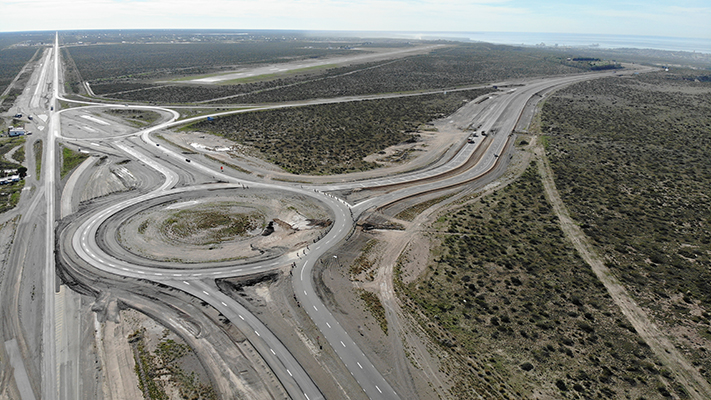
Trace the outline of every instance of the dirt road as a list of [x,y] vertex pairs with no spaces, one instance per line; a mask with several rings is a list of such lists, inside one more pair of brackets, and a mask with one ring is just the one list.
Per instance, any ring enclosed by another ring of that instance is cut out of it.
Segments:
[[553,174],[543,149],[539,147],[536,151],[537,157],[540,161],[538,165],[547,198],[559,219],[561,228],[567,238],[603,284],[614,301],[640,336],[664,365],[671,370],[676,378],[684,387],[691,398],[701,400],[711,398],[711,387],[694,366],[679,352],[671,341],[650,319],[645,312],[631,297],[627,291],[618,280],[605,265],[602,257],[593,246],[590,240],[572,219],[555,185]]

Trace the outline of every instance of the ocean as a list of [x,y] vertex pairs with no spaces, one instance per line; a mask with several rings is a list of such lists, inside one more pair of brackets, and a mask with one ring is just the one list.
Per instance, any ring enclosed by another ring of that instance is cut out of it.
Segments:
[[531,46],[543,44],[550,46],[588,47],[592,46],[603,49],[626,48],[651,49],[661,50],[711,53],[711,40],[707,39],[671,37],[603,34],[581,34],[547,33],[494,32],[429,32],[425,33],[403,32],[403,36],[426,39],[437,38],[477,41],[500,44],[521,45]]

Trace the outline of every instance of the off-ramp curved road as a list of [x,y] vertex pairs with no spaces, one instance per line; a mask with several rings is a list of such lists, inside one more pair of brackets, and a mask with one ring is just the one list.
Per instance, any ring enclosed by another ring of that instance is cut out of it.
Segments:
[[[144,130],[108,137],[72,137],[71,142],[93,150],[118,152],[149,167],[165,178],[150,192],[110,204],[104,208],[85,211],[59,232],[60,251],[68,257],[82,260],[85,271],[99,271],[106,276],[147,280],[169,286],[194,296],[211,305],[238,327],[257,350],[292,398],[319,399],[325,396],[288,349],[259,319],[217,288],[215,278],[240,276],[280,268],[295,263],[292,282],[295,296],[308,315],[368,397],[374,399],[396,399],[401,397],[374,366],[329,311],[317,294],[313,277],[314,264],[328,251],[344,242],[355,228],[355,221],[366,211],[405,198],[465,184],[494,171],[507,154],[513,132],[528,101],[550,90],[576,82],[612,75],[606,72],[537,79],[491,96],[472,118],[472,122],[491,134],[471,144],[464,144],[454,156],[443,160],[436,166],[397,176],[333,184],[305,184],[238,178],[227,171],[221,174],[214,165],[193,160],[187,163],[184,155],[153,140],[151,135],[158,131],[202,119],[208,115],[181,120],[178,113],[165,107],[135,106],[108,104],[85,104],[82,108],[117,107],[158,110],[171,115],[169,120]],[[139,263],[114,246],[102,245],[102,235],[111,234],[107,221],[125,214],[138,205],[186,195],[198,196],[233,191],[278,191],[307,197],[329,210],[333,223],[328,231],[316,242],[300,250],[303,255],[285,254],[272,259],[255,262],[220,262],[178,266],[170,263]],[[59,398],[52,346],[46,346],[44,356],[44,398]],[[352,101],[397,96],[385,95],[354,98],[326,99],[210,114],[216,116],[258,110]],[[332,193],[340,190],[367,189],[387,188],[384,194],[372,196],[356,204],[350,204]],[[62,135],[59,120],[64,112],[77,112],[75,108],[52,113],[50,141],[71,139]],[[216,183],[178,186],[185,170],[196,176],[215,177]],[[59,45],[55,39],[53,72],[55,82],[59,82]],[[46,322],[45,343],[53,342],[53,320],[51,314]],[[54,202],[47,199],[48,227],[54,224]],[[56,184],[49,171],[45,183],[48,197]],[[48,228],[47,243],[54,243],[54,229]],[[54,101],[70,101],[61,97],[55,84]],[[54,277],[53,263],[46,271],[48,281]],[[53,247],[47,245],[47,259],[53,259]],[[44,294],[53,299],[53,287]],[[54,310],[53,304],[46,303],[47,310]]]

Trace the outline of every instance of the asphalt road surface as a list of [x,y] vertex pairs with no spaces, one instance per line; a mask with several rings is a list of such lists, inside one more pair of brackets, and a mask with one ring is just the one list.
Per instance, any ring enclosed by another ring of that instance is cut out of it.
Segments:
[[[73,357],[65,354],[58,361],[55,345],[58,333],[55,311],[55,236],[57,175],[56,140],[69,142],[94,151],[123,155],[156,171],[163,179],[149,192],[85,212],[63,230],[68,241],[61,251],[72,252],[94,270],[109,274],[117,279],[130,278],[154,281],[181,290],[213,306],[239,328],[269,366],[292,398],[319,399],[324,395],[292,354],[258,318],[218,289],[213,280],[222,277],[232,277],[270,270],[296,263],[292,281],[295,296],[308,315],[368,397],[374,399],[399,399],[393,387],[372,364],[319,298],[314,287],[313,268],[324,254],[347,239],[354,229],[355,221],[364,212],[407,197],[453,187],[480,179],[500,165],[511,140],[511,135],[528,101],[551,89],[579,81],[612,75],[608,73],[587,74],[531,80],[522,86],[494,95],[474,111],[472,123],[489,133],[470,144],[463,144],[457,153],[430,168],[397,176],[360,181],[321,185],[305,185],[283,182],[247,180],[216,171],[215,165],[197,160],[186,161],[184,155],[166,146],[159,146],[151,137],[154,132],[207,117],[201,116],[179,121],[177,112],[164,107],[128,106],[122,107],[157,111],[166,116],[165,121],[150,128],[133,132],[115,134],[111,127],[112,122],[80,115],[84,133],[61,133],[61,117],[66,112],[77,113],[76,108],[55,112],[61,96],[60,90],[58,38],[53,49],[45,53],[29,106],[34,114],[44,115],[45,148],[40,190],[34,196],[28,211],[43,210],[43,303],[41,361],[38,371],[22,358],[31,346],[21,333],[20,322],[13,315],[16,304],[3,307],[3,328],[6,353],[10,354],[15,371],[15,381],[23,398],[67,399],[77,395],[81,384],[78,369],[66,366]],[[205,263],[198,266],[178,266],[160,262],[140,263],[117,247],[106,245],[102,237],[114,231],[111,219],[130,216],[135,207],[173,197],[207,195],[216,191],[277,191],[307,196],[327,208],[334,219],[330,229],[319,241],[303,249],[296,259],[292,253],[264,261],[248,263]],[[308,101],[211,114],[215,116],[258,110],[412,95],[413,94],[354,97]],[[350,204],[328,192],[349,189],[370,189],[379,187],[393,187],[387,193],[369,198],[357,204]],[[28,226],[38,218],[24,216],[17,233],[19,237],[33,238]],[[221,182],[178,186],[188,175]],[[118,105],[84,104],[81,109],[113,107]],[[12,257],[19,257],[22,251],[12,251]],[[41,391],[35,387],[40,375]],[[78,350],[63,348],[67,353]],[[13,287],[18,294],[19,284]],[[60,343],[72,342],[65,338]]]

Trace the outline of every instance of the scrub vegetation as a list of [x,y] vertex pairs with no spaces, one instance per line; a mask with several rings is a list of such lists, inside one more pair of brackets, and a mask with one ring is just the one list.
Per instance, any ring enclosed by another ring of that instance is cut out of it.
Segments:
[[[13,48],[0,49],[0,94],[3,94],[0,98],[0,112],[7,112],[14,103],[16,99],[23,91],[33,71],[33,68],[28,68],[21,75],[20,73],[25,65],[43,53],[41,49],[27,47]],[[0,46],[2,41],[2,34],[0,34]],[[17,80],[11,85],[16,76]]]
[[372,281],[374,278],[374,274],[377,270],[375,260],[377,257],[373,255],[374,250],[378,243],[378,239],[372,239],[367,242],[359,256],[353,260],[353,262],[350,267],[350,279],[354,281],[359,281],[367,280]]
[[[239,84],[205,85],[158,81],[159,77],[177,74],[202,74],[211,71],[234,70],[239,63],[290,61],[294,57],[301,57],[304,49],[298,47],[302,42],[269,44],[263,50],[246,44],[223,44],[123,45],[72,47],[69,52],[80,72],[73,74],[75,80],[87,79],[96,95],[127,101],[177,103],[210,102],[214,104],[253,103],[292,101],[311,99],[460,87],[526,77],[572,73],[597,69],[604,65],[616,65],[604,60],[593,62],[568,62],[566,54],[547,50],[477,43],[469,44],[446,42],[447,46],[423,55],[333,68],[319,68],[292,76],[263,76],[260,81]],[[342,53],[314,48],[312,57]],[[291,56],[281,59],[274,58],[280,50]],[[247,49],[243,54],[239,48]]]
[[43,143],[41,139],[39,139],[34,142],[33,146],[33,150],[35,159],[35,173],[38,178],[38,180],[41,175],[42,160],[43,150]]
[[363,302],[371,314],[375,318],[384,334],[387,335],[388,333],[388,327],[387,320],[385,314],[385,310],[378,296],[374,293],[367,290],[361,289],[357,289],[360,298]]
[[154,111],[129,109],[110,109],[105,112],[111,115],[117,116],[123,119],[134,127],[142,128],[152,124],[160,118],[160,114]]
[[145,329],[139,329],[127,337],[133,348],[135,363],[135,369],[139,382],[139,388],[146,399],[155,400],[167,400],[174,397],[168,395],[169,389],[176,389],[181,399],[202,400],[209,400],[218,399],[213,387],[201,383],[194,372],[187,373],[182,364],[183,359],[192,353],[191,349],[186,345],[167,338],[165,333],[154,349],[150,349],[146,339]]
[[7,169],[16,169],[22,166],[18,163],[11,162],[6,160],[5,156],[9,152],[16,147],[24,144],[26,139],[24,136],[20,136],[12,137],[2,136],[0,139],[0,169],[4,170]]
[[90,156],[87,154],[74,151],[66,147],[62,147],[62,165],[60,175],[63,178],[71,171]]
[[363,161],[364,157],[404,141],[417,141],[417,128],[434,119],[449,115],[462,106],[464,100],[471,100],[494,89],[473,90],[399,98],[323,105],[314,105],[292,108],[238,114],[195,123],[183,129],[194,131],[208,132],[222,136],[246,146],[259,156],[294,174],[312,174],[317,175],[338,174],[372,169],[378,167],[377,163]]
[[557,93],[543,108],[542,129],[548,136],[548,151],[557,186],[573,217],[594,242],[611,270],[626,286],[637,302],[648,310],[662,328],[675,338],[676,344],[707,379],[711,378],[711,208],[711,74],[690,70],[639,75],[632,78],[612,78],[579,83]]
[[[683,398],[685,394],[628,323],[591,270],[566,241],[551,207],[546,200],[536,165],[531,165],[518,181],[496,193],[453,210],[439,219],[434,226],[439,243],[424,274],[418,279],[407,284],[396,280],[396,288],[405,305],[419,320],[422,326],[449,356],[443,359],[443,368],[454,380],[452,395],[456,398],[626,398],[660,398],[675,393]],[[408,257],[402,255],[398,261],[399,269]]]
[[[257,213],[247,214],[239,214],[231,213],[228,206],[211,206],[198,209],[176,211],[169,217],[163,221],[160,230],[165,237],[184,243],[196,245],[216,244],[240,236],[244,236],[263,225],[263,217]],[[140,234],[141,226],[138,228]]]
[[226,43],[156,43],[146,44],[140,43],[82,46],[71,47],[69,51],[77,67],[82,78],[92,83],[108,82],[123,79],[161,79],[178,76],[206,74],[233,70],[237,64],[279,63],[303,59],[353,53],[353,50],[329,49],[327,44],[317,44],[306,41],[249,41]]
[[31,47],[16,47],[12,48],[0,49],[0,93],[2,93],[22,69],[27,62],[31,60],[37,51],[37,48]]

